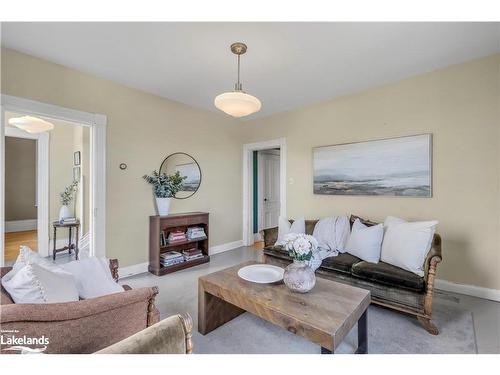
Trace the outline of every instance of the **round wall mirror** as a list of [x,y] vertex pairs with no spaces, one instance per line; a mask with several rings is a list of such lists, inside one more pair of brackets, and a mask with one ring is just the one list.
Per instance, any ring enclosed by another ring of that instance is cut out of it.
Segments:
[[185,199],[191,197],[198,189],[201,183],[201,170],[196,160],[186,153],[179,152],[167,156],[163,161],[160,167],[160,173],[164,173],[168,175],[174,174],[179,170],[180,175],[186,177],[184,181],[182,189],[178,192],[174,198],[179,199]]

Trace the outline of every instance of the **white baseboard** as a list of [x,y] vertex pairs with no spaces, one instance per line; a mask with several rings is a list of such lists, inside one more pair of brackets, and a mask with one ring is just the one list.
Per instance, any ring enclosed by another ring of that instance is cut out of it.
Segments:
[[[143,263],[137,264],[129,266],[119,268],[119,277],[122,278],[128,277],[143,273],[148,272],[148,267],[149,263],[145,262]],[[244,245],[242,240],[232,242],[223,244],[215,246],[209,248],[209,254],[212,255],[216,254],[235,249]]]
[[244,245],[242,240],[232,242],[223,244],[215,246],[209,248],[209,255],[213,255],[227,251],[235,249]]
[[148,272],[148,267],[149,263],[147,262],[143,262],[145,263],[136,264],[131,266],[123,267],[119,267],[118,273],[120,279],[126,277],[128,277],[143,273]]
[[500,290],[496,289],[492,289],[465,284],[460,284],[440,279],[435,279],[435,288],[440,290],[452,292],[456,293],[490,300],[500,302]]
[[36,230],[37,228],[37,219],[29,219],[27,220],[6,221],[5,224],[5,233],[14,232],[27,231],[32,230]]

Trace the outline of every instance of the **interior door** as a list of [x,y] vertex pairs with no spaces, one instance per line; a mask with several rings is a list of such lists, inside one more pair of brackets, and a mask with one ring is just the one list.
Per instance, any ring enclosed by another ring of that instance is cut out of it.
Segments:
[[260,196],[262,209],[261,210],[261,229],[276,227],[278,223],[280,211],[280,159],[279,150],[261,151],[261,171],[262,181],[261,185],[262,189],[262,193]]

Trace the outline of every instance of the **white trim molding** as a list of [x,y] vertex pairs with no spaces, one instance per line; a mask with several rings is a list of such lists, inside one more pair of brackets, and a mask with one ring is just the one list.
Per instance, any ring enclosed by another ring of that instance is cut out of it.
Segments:
[[15,232],[27,231],[36,230],[37,228],[37,219],[29,219],[25,220],[5,221],[5,231],[6,233]]
[[439,290],[451,292],[481,298],[490,300],[500,302],[500,290],[496,289],[492,289],[465,284],[460,284],[440,279],[435,279],[435,288]]
[[[105,257],[106,214],[106,129],[107,119],[105,115],[86,112],[8,95],[1,94],[0,149],[0,187],[0,265],[4,265],[4,198],[4,159],[5,111],[8,111],[62,120],[90,127],[91,131],[91,162],[92,168],[90,182],[90,223],[91,255]],[[43,245],[49,245],[48,229],[48,171],[47,175],[47,198],[42,198],[39,191],[38,204],[47,203],[47,211],[38,213],[38,235],[45,239]],[[46,160],[48,169],[48,146],[45,155],[39,156],[39,161]],[[49,133],[42,133],[41,138],[46,137],[48,143]],[[41,225],[39,220],[45,220],[46,216],[47,225]],[[46,235],[42,232],[47,231]]]
[[239,241],[236,241],[219,245],[213,246],[209,248],[209,254],[210,256],[238,248],[239,247],[243,246],[243,241],[241,240],[237,240]]
[[252,207],[253,195],[253,165],[252,152],[255,151],[276,148],[280,148],[280,216],[287,217],[286,206],[287,177],[286,176],[286,159],[287,155],[286,146],[286,140],[284,137],[276,139],[248,144],[243,144],[243,216],[242,223],[243,231],[242,236],[243,246],[250,246],[254,244],[253,227],[253,211]]

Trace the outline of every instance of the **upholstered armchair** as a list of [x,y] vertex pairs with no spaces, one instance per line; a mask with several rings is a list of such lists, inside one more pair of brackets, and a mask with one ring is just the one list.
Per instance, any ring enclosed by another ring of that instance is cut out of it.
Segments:
[[[150,287],[134,289],[124,285],[124,291],[96,298],[64,303],[30,304],[15,304],[5,290],[1,287],[1,301],[0,322],[5,340],[9,335],[33,337],[45,336],[49,341],[44,353],[92,353],[116,343],[154,324],[159,321],[159,313],[154,304],[155,297],[158,293],[158,287]],[[111,272],[116,281],[118,280],[118,262],[115,258],[110,263]],[[2,277],[12,268],[3,266],[0,270]]]

